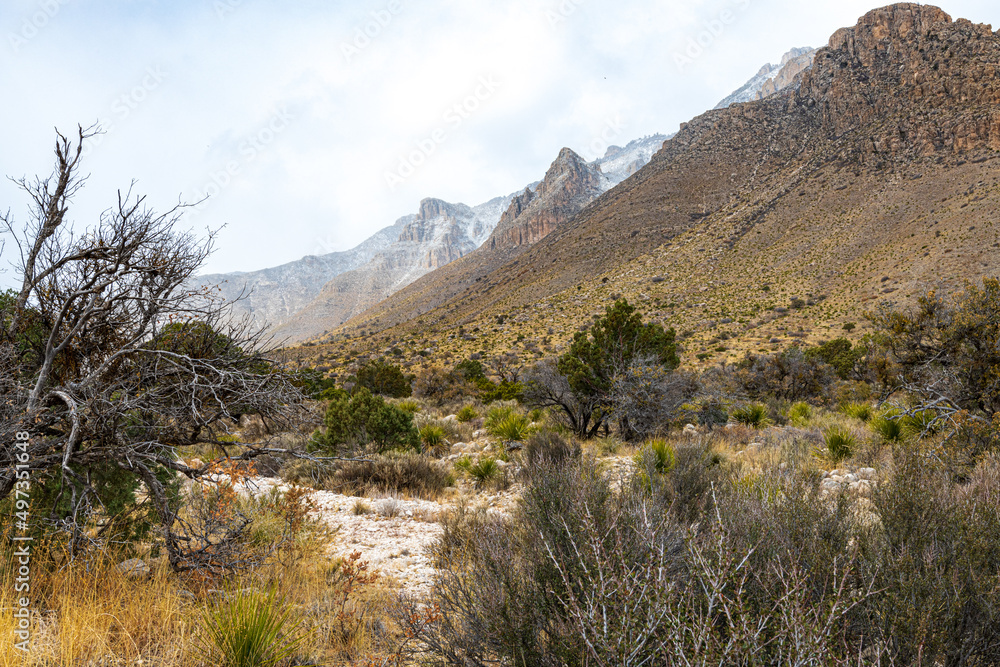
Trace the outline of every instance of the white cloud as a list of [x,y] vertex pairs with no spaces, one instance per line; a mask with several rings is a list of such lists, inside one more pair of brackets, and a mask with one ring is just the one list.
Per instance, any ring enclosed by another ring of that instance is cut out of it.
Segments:
[[[622,126],[620,142],[655,132],[667,132],[711,106],[791,46],[821,46],[831,34],[877,4],[869,0],[806,3],[787,0],[481,0],[392,0],[364,0],[350,3],[262,0],[138,0],[125,3],[97,3],[78,0],[6,0],[0,8],[0,82],[9,102],[0,108],[3,143],[0,170],[6,176],[47,172],[54,126],[66,131],[101,118],[110,130],[87,160],[92,179],[74,213],[81,224],[93,220],[133,178],[159,209],[218,188],[218,193],[188,220],[199,227],[227,224],[209,271],[250,270],[353,245],[411,211],[427,195],[473,204],[515,190],[540,177],[563,145],[593,157],[610,122]],[[673,56],[727,10],[735,17],[690,66],[679,72]],[[446,134],[413,175],[391,191],[384,176],[442,127]],[[501,84],[457,125],[446,118],[449,109],[475,93],[483,76]],[[999,14],[992,0],[961,0],[944,9],[985,23]],[[0,207],[24,211],[24,201],[8,183],[0,186]],[[366,28],[371,36],[354,42]],[[346,58],[344,45],[357,49]]]

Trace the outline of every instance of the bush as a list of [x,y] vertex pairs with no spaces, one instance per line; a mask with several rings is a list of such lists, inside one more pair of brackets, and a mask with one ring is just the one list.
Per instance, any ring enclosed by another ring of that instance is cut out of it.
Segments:
[[358,495],[364,495],[375,492],[394,492],[407,493],[421,497],[435,498],[455,481],[445,465],[419,454],[406,453],[376,456],[367,461],[346,462],[338,466],[333,473],[325,478],[323,485],[331,490]]
[[366,362],[357,372],[357,384],[367,389],[372,393],[392,398],[405,398],[411,396],[412,392],[411,383],[413,378],[405,374],[399,366],[380,360]]
[[855,375],[855,368],[868,351],[862,346],[854,347],[847,338],[838,338],[831,341],[810,349],[805,352],[807,358],[821,360],[833,368],[841,379],[846,380]]
[[427,400],[439,406],[471,396],[475,393],[474,386],[465,380],[463,376],[457,372],[438,368],[429,368],[419,372],[413,384],[413,391],[416,396]]
[[412,415],[386,403],[381,397],[372,395],[367,389],[361,388],[349,397],[345,394],[330,402],[324,418],[325,430],[314,435],[311,446],[329,454],[339,453],[346,448],[351,450],[371,445],[378,453],[395,448],[415,448],[419,446],[419,434],[413,423]]
[[202,625],[204,629],[204,652],[209,663],[228,667],[267,667],[294,657],[306,638],[302,623],[293,617],[293,608],[277,595],[277,587],[273,585],[269,592],[265,594],[250,590],[240,590],[229,593],[224,600],[207,608],[202,617]]
[[541,465],[562,465],[571,460],[579,458],[582,452],[579,444],[569,442],[556,432],[544,429],[535,432],[527,440],[524,447],[524,459],[527,465],[534,467]]
[[788,411],[788,418],[791,423],[797,426],[801,426],[812,417],[812,407],[808,404],[804,402],[799,402],[792,405]]
[[731,413],[731,417],[738,423],[755,428],[763,428],[770,425],[771,421],[768,415],[768,410],[766,406],[758,403],[756,404],[748,404],[735,409]]
[[864,403],[847,403],[841,410],[845,415],[859,420],[865,423],[869,422],[876,412],[870,404]]
[[855,436],[848,430],[844,428],[835,426],[828,429],[824,432],[824,440],[829,457],[836,462],[849,458],[853,455],[857,444]]
[[906,434],[903,419],[898,415],[891,411],[886,411],[879,415],[870,419],[868,423],[873,432],[877,435],[885,442],[901,442],[904,438]]
[[469,465],[466,470],[476,480],[476,486],[480,486],[495,482],[499,478],[501,471],[500,467],[496,460],[490,457],[483,457],[473,464]]
[[472,405],[468,405],[461,408],[456,415],[459,422],[466,423],[478,418],[479,414]]
[[487,432],[492,436],[497,437],[506,442],[520,442],[527,438],[533,430],[529,420],[526,416],[517,413],[513,413],[508,415],[498,422],[491,425],[487,425]]
[[414,400],[404,400],[396,404],[396,407],[405,412],[409,414],[414,415],[420,411],[420,406],[418,402]]
[[744,359],[733,369],[732,377],[740,391],[755,401],[770,397],[792,401],[798,401],[821,398],[826,394],[836,380],[834,369],[817,357],[810,357],[797,347],[793,347],[778,355],[772,356],[759,356],[748,353]]
[[419,431],[420,438],[423,448],[431,451],[436,450],[442,447],[446,444],[446,433],[442,427],[428,424],[421,427]]

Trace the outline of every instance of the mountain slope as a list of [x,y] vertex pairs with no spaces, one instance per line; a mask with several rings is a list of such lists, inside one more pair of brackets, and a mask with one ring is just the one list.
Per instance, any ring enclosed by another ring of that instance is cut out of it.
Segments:
[[[536,243],[443,298],[428,298],[443,282],[433,273],[346,324],[339,332],[363,348],[409,340],[447,345],[457,353],[532,345],[555,346],[619,295],[642,304],[648,315],[681,327],[690,353],[719,354],[712,345],[740,349],[832,335],[844,321],[854,321],[879,298],[908,299],[927,286],[952,287],[962,280],[999,271],[1000,205],[1000,38],[987,26],[952,20],[937,7],[902,4],[869,12],[854,28],[837,31],[795,83],[777,96],[706,113],[682,127],[646,167]],[[454,336],[454,328],[479,330],[476,336]]]

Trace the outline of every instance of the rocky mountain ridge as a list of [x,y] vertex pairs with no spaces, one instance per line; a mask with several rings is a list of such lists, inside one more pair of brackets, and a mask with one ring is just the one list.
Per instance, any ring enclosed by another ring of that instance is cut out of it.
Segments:
[[817,50],[807,47],[799,47],[792,49],[781,57],[780,63],[776,65],[768,63],[761,68],[756,75],[749,80],[743,86],[721,101],[713,108],[718,109],[727,108],[731,105],[759,100],[777,94],[792,84],[798,74],[811,67]]
[[535,244],[478,275],[459,290],[448,290],[455,267],[467,264],[468,258],[427,276],[345,325],[330,342],[365,349],[417,337],[419,343],[446,345],[455,354],[517,348],[568,339],[577,328],[619,296],[639,303],[650,317],[681,328],[687,348],[705,360],[732,348],[768,349],[789,342],[793,330],[801,340],[832,335],[844,322],[863,322],[863,312],[880,298],[909,299],[926,287],[952,288],[965,280],[1000,271],[1000,218],[1000,110],[1000,35],[964,19],[953,21],[940,8],[900,3],[867,13],[854,27],[835,32],[828,46],[817,52],[813,67],[799,73],[791,85],[775,96],[708,112],[684,125],[648,165]]

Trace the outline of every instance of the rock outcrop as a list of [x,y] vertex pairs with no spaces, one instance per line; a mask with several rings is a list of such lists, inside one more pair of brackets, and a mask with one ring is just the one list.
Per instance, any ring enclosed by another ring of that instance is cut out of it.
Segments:
[[556,227],[572,218],[588,204],[610,188],[610,180],[602,174],[599,168],[587,163],[578,154],[565,147],[549,169],[543,180],[534,191],[529,188],[515,198],[502,217],[488,242],[490,249],[497,249],[533,245],[553,231]]
[[749,80],[740,88],[717,104],[715,109],[724,109],[734,104],[750,102],[766,98],[781,92],[793,84],[796,76],[811,67],[817,50],[807,47],[800,47],[792,49],[783,56],[779,64],[775,65],[769,63],[763,66],[754,77]]

